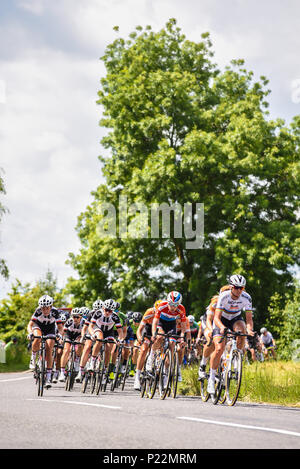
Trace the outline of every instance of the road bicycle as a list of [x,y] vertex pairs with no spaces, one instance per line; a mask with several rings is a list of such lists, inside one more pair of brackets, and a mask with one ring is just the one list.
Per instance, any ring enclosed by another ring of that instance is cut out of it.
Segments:
[[[35,365],[34,374],[33,374],[37,387],[37,392],[38,396],[42,397],[44,392],[45,385],[46,379],[46,341],[52,337],[41,335],[43,336],[39,337],[41,340],[41,344],[40,349],[38,355],[38,359]],[[37,339],[37,336],[33,337]]]
[[107,353],[109,353],[106,348],[106,344],[110,343],[115,344],[116,342],[115,340],[107,339],[96,339],[96,341],[101,342],[101,346],[99,354],[98,366],[95,375],[94,374],[95,380],[95,394],[99,396],[100,390],[105,392],[109,381],[109,365],[107,368],[105,364],[107,360]]
[[239,332],[234,332],[229,330],[225,330],[224,335],[219,342],[222,342],[225,338],[230,339],[230,349],[228,358],[226,360],[225,386],[226,398],[226,402],[229,406],[233,406],[237,401],[241,385],[242,377],[243,359],[243,355],[241,351],[237,348],[237,337],[253,337],[246,334]]
[[126,374],[128,370],[128,366],[129,358],[127,361],[124,372],[123,370],[122,372],[123,360],[123,350],[126,349],[131,349],[131,347],[127,346],[123,343],[119,343],[117,346],[117,357],[116,361],[114,374],[114,378],[111,383],[111,391],[113,391],[120,386],[123,391],[124,389],[126,378]]
[[164,400],[167,396],[172,394],[173,398],[175,398],[177,393],[177,389],[179,372],[179,364],[178,353],[176,343],[173,352],[170,347],[170,339],[177,339],[181,337],[177,335],[169,332],[165,334],[159,333],[156,335],[160,335],[165,338],[162,351],[160,357],[159,367],[158,382],[158,387],[159,391],[160,399]]
[[69,359],[67,365],[67,372],[66,377],[65,388],[67,391],[71,391],[73,389],[75,378],[76,373],[75,368],[76,350],[76,346],[82,345],[81,344],[81,342],[75,341],[70,341],[71,345],[71,349]]

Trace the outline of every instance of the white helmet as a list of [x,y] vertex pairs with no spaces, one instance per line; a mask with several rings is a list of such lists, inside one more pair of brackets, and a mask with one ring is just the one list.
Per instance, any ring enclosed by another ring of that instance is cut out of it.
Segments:
[[188,318],[189,322],[192,323],[196,320],[195,319],[193,315],[189,315]]
[[171,291],[168,295],[167,298],[167,303],[168,301],[169,305],[174,306],[181,304],[182,300],[182,296],[179,292],[175,291]]
[[80,310],[82,315],[86,315],[90,312],[89,308],[85,307],[81,307]]
[[108,299],[103,302],[103,308],[109,310],[114,311],[116,308],[116,302],[112,299]]
[[39,306],[41,307],[52,306],[53,304],[53,299],[48,295],[43,295],[38,301]]
[[260,333],[262,334],[268,331],[267,330],[264,326],[263,328],[260,329]]
[[103,305],[103,304],[102,300],[99,299],[97,300],[93,303],[93,309],[96,310],[101,309]]
[[232,285],[236,287],[245,287],[246,283],[246,279],[241,275],[232,275],[231,277],[230,275],[229,281],[230,285]]
[[71,312],[71,316],[82,316],[81,308],[77,307],[74,307]]

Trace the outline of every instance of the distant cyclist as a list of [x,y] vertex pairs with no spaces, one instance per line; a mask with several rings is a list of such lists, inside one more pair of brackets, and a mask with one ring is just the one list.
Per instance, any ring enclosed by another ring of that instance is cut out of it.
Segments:
[[275,350],[276,344],[274,339],[272,335],[267,329],[268,328],[263,327],[260,331],[261,335],[260,334],[260,339],[263,349],[263,351],[265,358],[268,358],[268,351],[270,350],[274,359],[276,359],[276,354]]

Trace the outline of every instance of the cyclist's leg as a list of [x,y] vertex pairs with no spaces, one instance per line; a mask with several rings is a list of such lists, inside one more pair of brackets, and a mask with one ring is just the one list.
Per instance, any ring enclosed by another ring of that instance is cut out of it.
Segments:
[[70,355],[71,345],[70,341],[67,339],[64,344],[64,346],[61,361],[61,372],[59,377],[59,381],[61,382],[65,381],[65,368],[66,366]]
[[[239,317],[232,321],[232,330],[235,332],[242,332],[240,333],[246,334],[246,325],[244,321]],[[237,337],[237,348],[241,351],[243,352],[244,351],[245,343],[245,337]]]
[[40,337],[42,336],[42,332],[40,328],[38,327],[33,327],[32,331],[35,338],[33,339],[31,347],[32,353],[31,351],[31,355],[30,366],[29,364],[30,369],[34,369],[36,360],[37,354],[40,348],[41,341]]

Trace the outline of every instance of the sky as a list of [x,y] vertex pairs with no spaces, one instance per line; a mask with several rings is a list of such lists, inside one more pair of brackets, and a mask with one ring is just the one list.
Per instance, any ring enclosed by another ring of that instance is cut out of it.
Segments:
[[0,278],[0,299],[5,297],[15,279],[34,284],[50,269],[56,277],[60,287],[64,286],[68,277],[78,275],[65,263],[69,252],[79,252],[80,246],[75,229],[78,217],[92,200],[91,192],[103,181],[98,156],[104,152],[100,142],[106,131],[99,126],[101,107],[96,103],[101,77],[105,75],[105,67],[100,59],[106,48],[117,36],[112,27],[119,25],[119,35],[125,38],[138,26],[151,25],[153,30],[162,29],[169,18],[176,18],[177,24],[189,40],[200,41],[202,32],[209,32],[213,45],[215,63],[222,69],[233,59],[243,58],[247,69],[253,71],[256,79],[263,75],[269,79],[268,88],[273,92],[268,96],[270,117],[284,119],[288,125],[294,116],[300,113],[300,4],[298,0],[184,0],[70,0],[0,0],[0,166],[7,194],[0,196],[0,202],[10,209],[0,223],[0,257],[5,259],[10,272],[9,282]]

